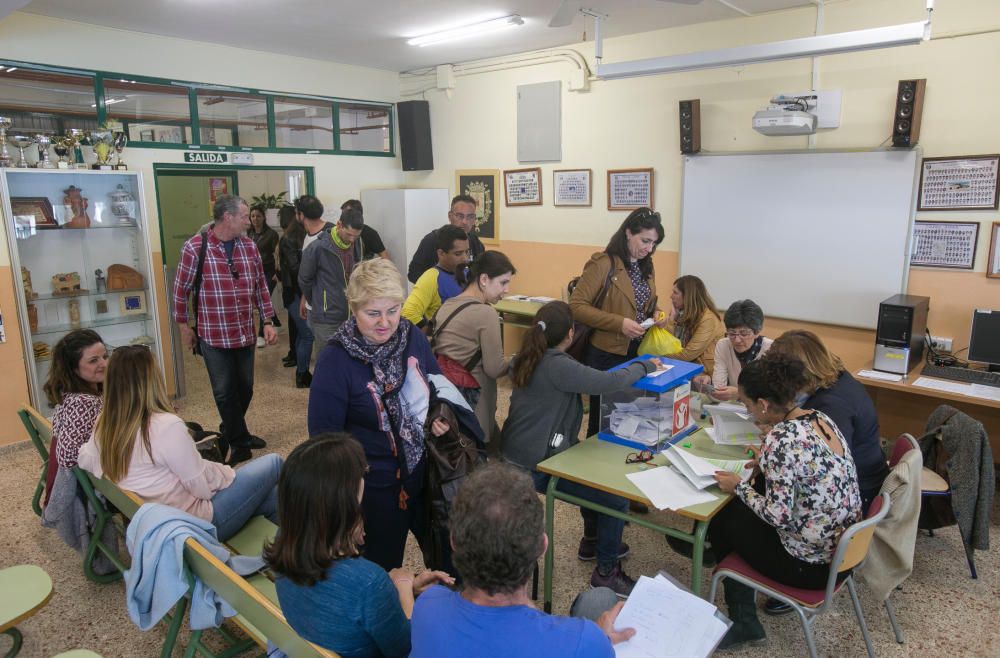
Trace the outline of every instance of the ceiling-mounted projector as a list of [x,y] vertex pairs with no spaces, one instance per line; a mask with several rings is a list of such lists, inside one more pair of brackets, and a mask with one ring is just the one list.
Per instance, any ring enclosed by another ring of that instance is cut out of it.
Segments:
[[762,134],[770,136],[805,135],[815,134],[817,126],[817,116],[809,110],[815,110],[816,104],[816,96],[778,96],[771,99],[771,105],[766,109],[755,113],[752,122],[753,129]]
[[773,136],[802,135],[808,135],[816,133],[816,116],[808,112],[778,108],[759,111],[754,114],[752,125],[753,129],[764,135]]

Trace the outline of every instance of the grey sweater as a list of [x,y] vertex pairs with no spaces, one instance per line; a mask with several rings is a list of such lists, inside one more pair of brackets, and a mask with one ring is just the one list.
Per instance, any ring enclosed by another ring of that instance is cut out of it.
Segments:
[[[627,388],[656,368],[650,361],[637,362],[619,370],[605,372],[583,365],[562,351],[548,349],[536,368],[528,385],[513,389],[508,416],[502,431],[503,456],[515,465],[532,470],[541,461],[576,444],[583,412],[580,394],[599,395]],[[550,448],[551,438],[557,433],[566,437],[558,448]]]

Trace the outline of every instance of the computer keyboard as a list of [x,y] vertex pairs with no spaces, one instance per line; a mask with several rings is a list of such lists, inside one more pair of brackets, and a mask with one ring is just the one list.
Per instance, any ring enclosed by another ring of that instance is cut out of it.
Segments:
[[943,366],[928,364],[923,367],[922,375],[967,383],[978,384],[996,387],[1000,387],[1000,372],[992,372],[959,367]]

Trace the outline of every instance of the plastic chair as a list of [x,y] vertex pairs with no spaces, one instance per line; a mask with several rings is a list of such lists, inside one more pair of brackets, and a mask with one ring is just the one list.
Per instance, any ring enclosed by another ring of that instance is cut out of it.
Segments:
[[719,583],[726,578],[730,578],[773,598],[789,604],[798,615],[802,625],[810,656],[816,658],[817,654],[812,628],[813,623],[817,617],[830,609],[834,595],[846,584],[851,597],[855,613],[870,657],[876,658],[864,618],[851,570],[864,563],[876,525],[885,517],[891,505],[889,495],[883,493],[873,501],[865,519],[848,527],[841,536],[832,560],[826,587],[820,590],[810,590],[791,587],[768,578],[754,569],[735,553],[731,553],[715,568],[708,600],[714,601]]
[[42,512],[41,500],[45,487],[49,456],[48,444],[51,440],[51,426],[48,420],[43,418],[33,407],[22,407],[17,413],[28,434],[29,438],[41,457],[42,461],[41,471],[32,500],[32,508],[36,515],[41,516]]
[[5,654],[5,658],[12,658],[18,654],[22,646],[23,638],[15,625],[31,617],[49,601],[53,591],[51,579],[43,569],[34,565],[17,565],[0,570],[0,592],[4,593],[0,600],[0,633],[10,636],[14,642],[12,648]]

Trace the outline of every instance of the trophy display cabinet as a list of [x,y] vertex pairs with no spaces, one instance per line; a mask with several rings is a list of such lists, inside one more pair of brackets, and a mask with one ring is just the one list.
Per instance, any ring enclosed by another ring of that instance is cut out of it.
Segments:
[[142,191],[142,180],[139,172],[0,168],[1,205],[15,289],[32,405],[48,416],[51,412],[42,388],[50,369],[52,351],[59,340],[73,329],[92,329],[100,335],[110,350],[127,345],[143,344],[153,351],[161,368],[163,363],[151,266],[151,254]]

